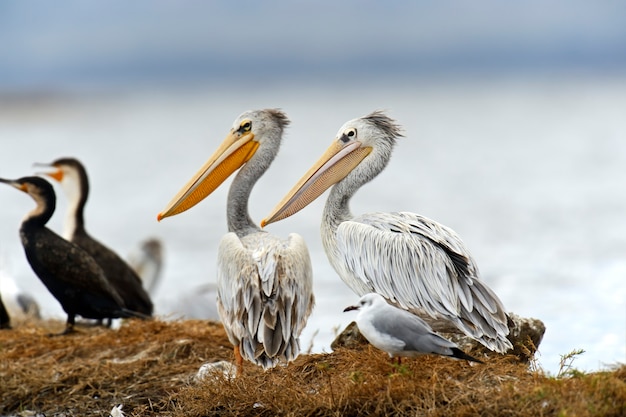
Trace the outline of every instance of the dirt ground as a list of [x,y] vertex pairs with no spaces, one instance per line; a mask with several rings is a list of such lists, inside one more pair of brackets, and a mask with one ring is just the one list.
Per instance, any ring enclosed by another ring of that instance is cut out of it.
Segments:
[[353,416],[360,415],[413,416],[626,416],[626,365],[617,365],[610,371],[583,373],[572,368],[559,377],[546,375],[533,361],[522,363],[514,356],[471,352],[486,362],[482,365],[433,356],[405,359],[400,366],[391,362],[386,354],[368,345],[352,348],[341,348],[326,354],[303,354],[293,363],[265,371],[247,362],[243,376],[235,378],[220,371],[209,373],[202,380],[195,376],[204,363],[233,360],[232,348],[220,324],[198,320],[176,321],[147,321],[129,320],[116,330],[99,327],[79,327],[76,334],[52,337],[48,334],[62,331],[65,323],[53,321],[15,323],[12,330],[0,330],[0,416],[108,416],[114,407],[121,405],[125,416]]

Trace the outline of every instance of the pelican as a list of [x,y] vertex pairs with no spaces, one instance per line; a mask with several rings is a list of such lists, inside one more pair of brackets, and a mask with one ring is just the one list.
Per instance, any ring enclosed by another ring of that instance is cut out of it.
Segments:
[[374,178],[386,167],[397,139],[402,136],[401,126],[381,111],[375,111],[369,115],[349,121],[343,125],[329,148],[261,224],[262,227],[295,214],[333,185],[324,208],[321,230],[323,245],[330,262],[344,282],[359,296],[372,292],[378,293],[403,309],[416,311],[434,318],[445,318],[460,330],[492,350],[503,352],[513,347],[508,340],[507,317],[501,302],[495,293],[480,279],[476,263],[458,235],[451,229],[423,216],[408,212],[376,213],[354,216],[349,209],[350,199],[359,188]]
[[81,162],[74,158],[60,158],[49,164],[41,163],[34,164],[38,166],[55,168],[55,171],[44,174],[59,182],[68,198],[68,205],[64,227],[63,237],[80,247],[92,256],[102,269],[111,284],[124,301],[125,307],[146,316],[151,316],[153,312],[153,304],[148,294],[142,286],[142,281],[132,268],[115,252],[91,236],[85,229],[84,212],[89,192],[89,183],[86,170]]
[[291,233],[286,240],[263,231],[251,220],[248,210],[248,199],[254,184],[268,168],[278,152],[283,132],[289,121],[282,111],[275,109],[246,111],[238,117],[223,142],[200,170],[181,190],[158,216],[158,220],[185,211],[209,195],[236,170],[240,169],[233,181],[228,194],[227,209],[228,232],[220,241],[218,252],[217,301],[218,311],[230,341],[233,345],[238,374],[242,372],[243,358],[267,369],[275,366],[281,361],[292,361],[299,354],[299,337],[313,308],[314,298],[312,291],[312,268],[307,247],[301,236]]

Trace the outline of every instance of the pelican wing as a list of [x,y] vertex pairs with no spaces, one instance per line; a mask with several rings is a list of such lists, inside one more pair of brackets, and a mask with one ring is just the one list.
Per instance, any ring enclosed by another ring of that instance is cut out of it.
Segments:
[[273,366],[279,359],[292,360],[299,354],[299,343],[298,338],[313,308],[314,300],[312,289],[312,269],[308,251],[303,239],[295,234],[291,234],[287,240],[282,240],[264,232],[248,235],[240,239],[233,233],[229,233],[222,238],[218,253],[218,309],[231,343],[241,347],[241,354],[248,359],[267,368]]
[[479,279],[477,266],[458,236],[453,230],[422,216],[412,213],[401,212],[397,213],[371,213],[341,223],[337,230],[337,258],[345,262],[342,266],[353,278],[355,291],[363,295],[364,290],[377,292],[405,309],[419,309],[433,317],[445,317],[462,330],[478,339],[490,348],[502,351],[512,347],[506,337],[508,333],[507,320],[502,304],[495,293]]

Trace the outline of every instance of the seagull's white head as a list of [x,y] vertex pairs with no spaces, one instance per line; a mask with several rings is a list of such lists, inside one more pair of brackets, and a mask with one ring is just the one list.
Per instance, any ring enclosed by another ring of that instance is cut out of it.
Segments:
[[383,304],[388,304],[385,300],[380,294],[374,293],[368,293],[361,297],[357,305],[349,306],[344,309],[344,312],[355,310],[364,310]]

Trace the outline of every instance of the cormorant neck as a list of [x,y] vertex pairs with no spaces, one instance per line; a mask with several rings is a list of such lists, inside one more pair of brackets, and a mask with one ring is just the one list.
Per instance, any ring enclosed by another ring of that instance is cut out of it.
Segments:
[[63,230],[63,237],[67,240],[72,240],[76,233],[85,231],[84,218],[84,210],[89,192],[89,183],[85,173],[79,173],[79,178],[68,178],[68,181],[61,183],[68,198],[68,203]]
[[54,195],[45,198],[42,196],[32,196],[36,203],[36,207],[25,216],[22,223],[22,227],[34,226],[35,227],[44,227],[54,213],[56,206],[56,199]]
[[63,237],[67,240],[71,241],[74,235],[79,231],[84,231],[84,217],[83,213],[84,209],[84,200],[83,203],[77,205],[70,201],[67,209],[63,229]]

